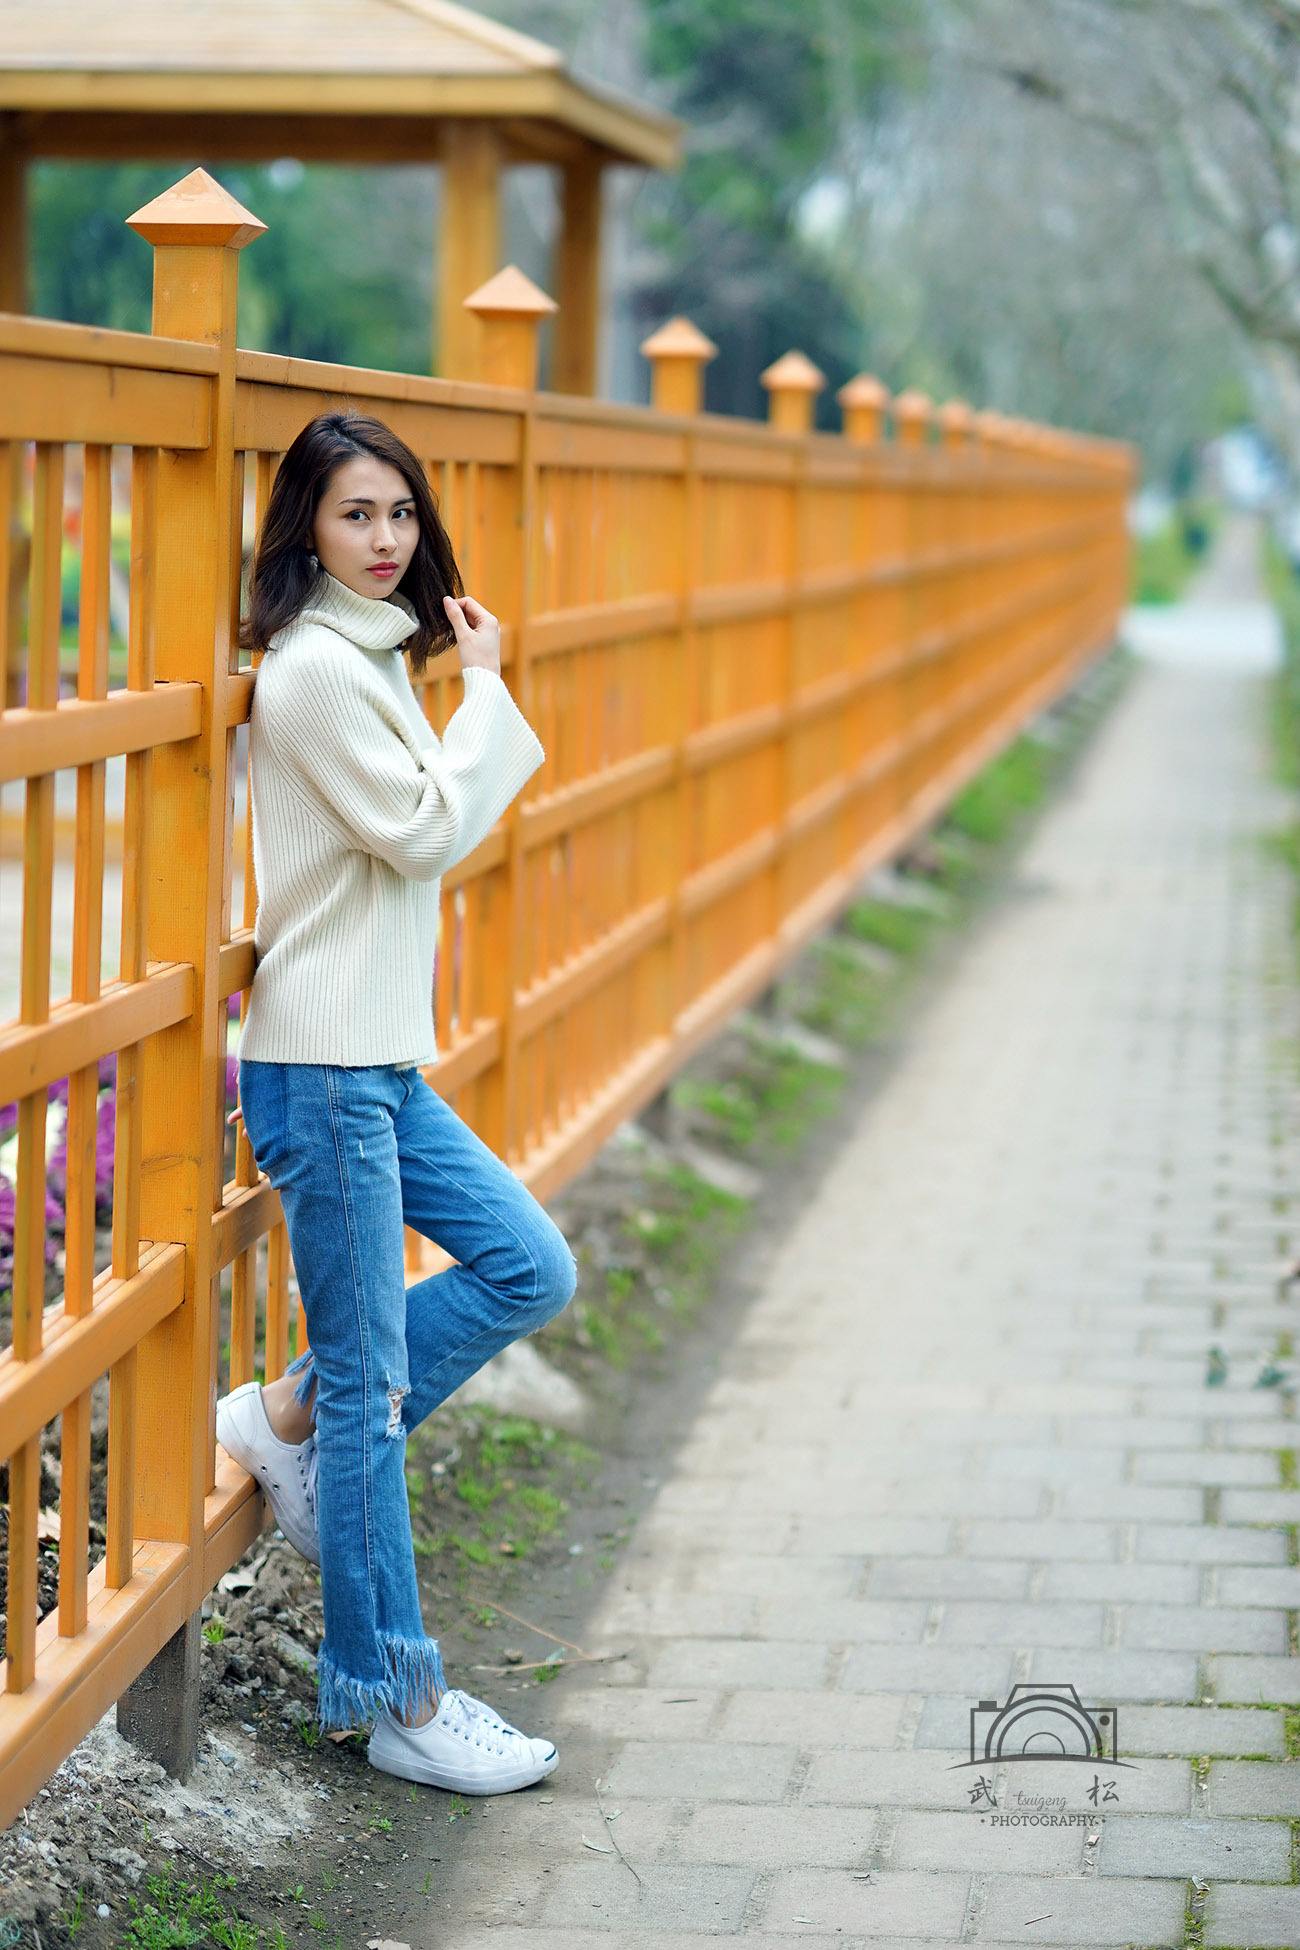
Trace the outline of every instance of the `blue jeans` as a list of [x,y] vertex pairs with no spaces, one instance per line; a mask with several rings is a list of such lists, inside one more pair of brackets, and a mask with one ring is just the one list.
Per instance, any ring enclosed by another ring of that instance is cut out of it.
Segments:
[[[314,1381],[325,1638],[319,1658],[319,1720],[324,1729],[369,1723],[384,1706],[402,1714],[428,1703],[444,1685],[438,1646],[423,1630],[404,1472],[406,1435],[493,1354],[560,1312],[575,1291],[575,1263],[563,1237],[531,1194],[435,1093],[416,1068],[326,1066],[246,1061],[239,1071],[241,1108],[254,1156],[280,1194],[310,1338],[298,1399],[306,1401]],[[403,1224],[440,1244],[460,1263],[408,1288],[404,1277]]]

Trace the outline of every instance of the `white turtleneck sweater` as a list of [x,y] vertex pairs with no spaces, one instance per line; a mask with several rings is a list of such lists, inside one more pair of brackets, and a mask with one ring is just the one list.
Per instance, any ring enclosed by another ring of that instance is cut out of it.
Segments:
[[257,966],[239,1048],[241,1059],[359,1066],[432,1062],[436,1056],[432,1002],[441,874],[480,843],[545,755],[499,676],[477,667],[464,671],[464,697],[440,741],[418,707],[398,645],[412,632],[412,613],[397,600],[366,599],[330,577],[295,621],[276,635],[258,670],[250,721],[250,765],[258,904],[255,931]]

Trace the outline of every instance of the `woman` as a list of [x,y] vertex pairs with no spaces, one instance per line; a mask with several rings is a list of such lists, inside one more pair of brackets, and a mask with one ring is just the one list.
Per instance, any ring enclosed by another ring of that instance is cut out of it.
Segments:
[[[567,1245],[537,1202],[424,1082],[419,1066],[435,1060],[432,995],[441,873],[479,844],[544,756],[500,678],[498,621],[460,588],[458,569],[419,461],[381,421],[342,412],[314,419],[293,442],[276,478],[255,556],[245,640],[263,650],[251,717],[250,756],[258,901],[255,976],[240,1044],[240,1107],[255,1157],[281,1195],[312,1347],[278,1383],[243,1385],[217,1404],[220,1443],[263,1484],[280,1529],[321,1567],[326,1634],[318,1662],[321,1728],[374,1723],[368,1758],[382,1770],[470,1794],[524,1788],[554,1770],[558,1754],[445,1681],[437,1644],[423,1632],[404,1474],[406,1435],[496,1351],[553,1317],[571,1298],[576,1273]],[[420,711],[405,670],[455,641],[466,693],[439,742]],[[439,1242],[459,1264],[407,1289],[403,1269],[404,1224]]]

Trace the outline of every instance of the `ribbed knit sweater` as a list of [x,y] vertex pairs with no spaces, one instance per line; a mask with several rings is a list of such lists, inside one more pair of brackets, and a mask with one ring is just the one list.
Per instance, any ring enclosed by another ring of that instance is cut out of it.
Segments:
[[418,707],[398,645],[412,632],[412,613],[399,601],[362,597],[330,577],[297,619],[276,635],[258,670],[250,721],[250,767],[258,905],[255,929],[256,971],[239,1047],[242,1059],[359,1066],[432,1062],[436,1055],[432,1002],[441,874],[479,844],[545,755],[499,676],[477,667],[464,671],[464,697],[440,741]]

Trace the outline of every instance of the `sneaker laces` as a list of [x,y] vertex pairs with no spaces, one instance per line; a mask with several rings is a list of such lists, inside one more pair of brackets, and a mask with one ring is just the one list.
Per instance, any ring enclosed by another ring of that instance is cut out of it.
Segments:
[[457,1689],[451,1689],[444,1695],[443,1706],[451,1705],[444,1719],[450,1731],[462,1734],[480,1748],[496,1756],[503,1756],[516,1750],[513,1743],[525,1739],[517,1730],[509,1727],[483,1703]]
[[316,1522],[316,1504],[318,1465],[318,1448],[314,1433],[309,1439],[309,1444],[303,1444],[302,1448],[309,1448],[309,1453],[304,1464],[300,1447],[298,1461],[299,1471],[306,1501],[311,1512],[312,1518]]

